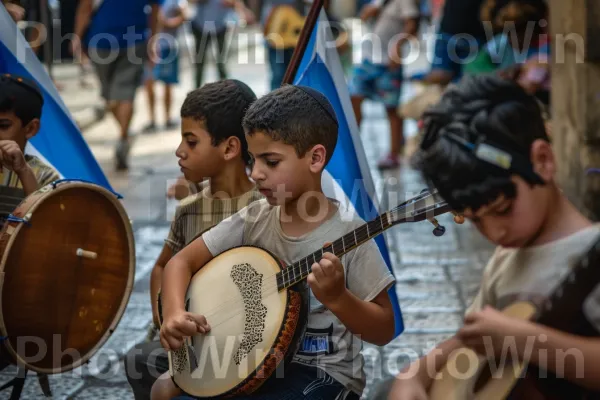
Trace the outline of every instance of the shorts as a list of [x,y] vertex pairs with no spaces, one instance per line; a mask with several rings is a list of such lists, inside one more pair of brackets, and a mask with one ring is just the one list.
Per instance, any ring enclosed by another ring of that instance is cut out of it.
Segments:
[[438,32],[434,47],[434,58],[431,63],[431,71],[439,70],[452,73],[454,81],[460,79],[463,73],[463,66],[474,60],[481,47],[482,43],[473,37],[468,35],[453,35],[441,32]]
[[144,66],[148,60],[147,49],[147,45],[145,42],[136,45],[132,50],[128,48],[121,48],[117,50],[96,48],[98,49],[88,49],[89,56],[95,68],[101,87],[101,94],[104,99],[108,101],[133,101],[138,88],[142,83],[144,72]]
[[179,84],[179,54],[177,49],[172,47],[163,47],[159,52],[159,62],[153,67],[151,71],[146,71],[146,78],[152,77],[153,80],[164,82],[166,84]]
[[349,89],[351,96],[358,96],[371,99],[376,102],[382,103],[388,108],[394,108],[399,105],[403,79],[403,69],[401,66],[391,71],[387,65],[375,64],[367,60],[363,60],[362,64],[354,68],[351,80],[350,79]]

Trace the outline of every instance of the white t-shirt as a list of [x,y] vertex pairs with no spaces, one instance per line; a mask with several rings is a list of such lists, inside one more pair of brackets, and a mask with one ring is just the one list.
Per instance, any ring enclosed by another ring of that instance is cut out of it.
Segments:
[[[383,8],[375,23],[372,34],[374,37],[370,35],[366,35],[362,44],[363,58],[375,64],[387,64],[389,61],[389,53],[391,48],[396,45],[398,39],[400,39],[404,29],[404,20],[412,18],[418,18],[420,14],[419,8],[416,0],[391,0]],[[382,3],[376,1],[375,4]]]
[[[596,224],[569,236],[546,244],[526,248],[514,249],[498,247],[490,259],[485,269],[480,289],[466,313],[481,310],[486,304],[500,310],[519,300],[531,300],[537,303],[550,296],[559,283],[564,279],[574,265],[600,237],[600,225]],[[600,287],[597,287],[587,298],[583,306],[584,314],[593,327],[600,332]]]
[[[291,237],[284,234],[279,221],[280,206],[270,206],[265,199],[256,201],[203,234],[202,237],[212,255],[215,256],[234,247],[245,245],[257,246],[269,251],[288,265],[320,249],[328,242],[332,242],[362,225],[364,221],[356,216],[352,221],[343,220],[340,211],[311,232],[299,237]],[[298,353],[294,356],[294,362],[319,367],[349,389],[360,395],[364,389],[365,379],[363,369],[364,361],[360,352],[362,348],[362,341],[348,330],[333,313],[324,307],[310,292],[310,310],[307,329]],[[394,278],[387,267],[375,242],[371,240],[346,254],[340,258],[345,271],[346,285],[353,294],[364,301],[371,301],[381,292],[388,289],[394,282]]]

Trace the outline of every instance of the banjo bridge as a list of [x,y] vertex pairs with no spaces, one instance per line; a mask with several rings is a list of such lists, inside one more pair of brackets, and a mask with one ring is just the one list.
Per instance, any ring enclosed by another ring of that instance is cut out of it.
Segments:
[[236,365],[240,364],[243,358],[247,356],[256,345],[262,342],[267,312],[267,308],[262,302],[262,283],[263,274],[259,273],[248,263],[235,265],[231,271],[231,277],[238,288],[242,297],[244,305],[245,318],[243,339],[233,358]]

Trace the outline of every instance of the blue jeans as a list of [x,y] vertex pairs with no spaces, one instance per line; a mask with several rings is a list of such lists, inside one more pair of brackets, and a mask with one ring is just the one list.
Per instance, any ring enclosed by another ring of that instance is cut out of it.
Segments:
[[[238,400],[293,400],[297,399],[308,400],[332,400],[342,393],[347,391],[343,385],[335,380],[323,371],[314,367],[310,367],[295,363],[291,363],[285,370],[285,377],[279,377],[275,374],[254,393],[252,395],[236,397],[234,398]],[[359,396],[351,391],[346,397],[341,396],[341,399],[350,400],[358,400]],[[173,400],[193,400],[195,397],[187,396],[179,396]]]
[[274,90],[280,87],[286,72],[287,68],[291,61],[293,54],[294,50],[293,48],[281,50],[278,50],[266,43],[269,64],[271,72],[271,90]]

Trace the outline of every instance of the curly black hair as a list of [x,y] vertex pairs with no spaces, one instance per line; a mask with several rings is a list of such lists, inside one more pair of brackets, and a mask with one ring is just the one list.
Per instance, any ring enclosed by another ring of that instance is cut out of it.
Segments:
[[293,146],[298,156],[303,157],[314,145],[321,144],[326,148],[326,163],[330,160],[336,147],[338,135],[338,124],[333,108],[324,95],[311,89],[292,85],[288,85],[277,89],[258,99],[248,110],[243,122],[244,128],[249,137],[258,132],[268,135],[274,140],[281,141],[286,144]]
[[[455,211],[461,211],[468,208],[475,210],[504,194],[508,198],[514,198],[516,190],[511,178],[515,174],[520,176],[531,185],[544,183],[533,171],[530,160],[530,151],[532,143],[539,138],[549,142],[540,108],[535,98],[529,95],[515,82],[492,74],[466,77],[457,84],[448,88],[438,103],[424,113],[424,133],[420,148],[414,156],[414,163],[429,186],[436,189]],[[485,142],[510,154],[513,160],[513,166],[507,169],[481,159],[461,141],[471,144]],[[520,162],[519,168],[514,168],[515,162]]]
[[257,98],[254,92],[243,82],[232,79],[228,79],[206,84],[199,88],[194,90],[188,94],[181,108],[181,118],[190,118],[204,123],[208,132],[212,139],[212,145],[216,146],[231,136],[235,136],[240,140],[242,147],[242,159],[248,165],[250,161],[247,143],[242,125],[242,121],[246,112],[250,106]]

